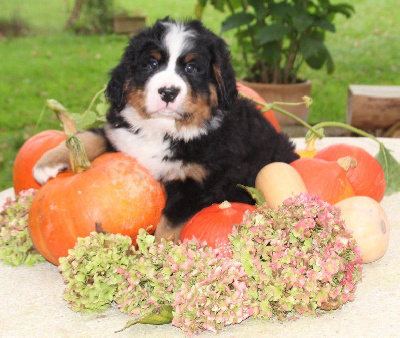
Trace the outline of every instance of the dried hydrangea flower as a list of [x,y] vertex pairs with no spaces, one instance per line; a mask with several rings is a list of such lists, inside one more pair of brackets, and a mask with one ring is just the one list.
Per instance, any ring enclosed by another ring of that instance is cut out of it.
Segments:
[[247,286],[248,278],[240,262],[218,256],[218,251],[196,241],[186,241],[180,245],[176,245],[171,242],[154,243],[154,236],[146,234],[144,230],[139,233],[137,241],[141,256],[134,265],[118,270],[125,280],[119,285],[115,300],[122,312],[132,315],[141,316],[146,316],[166,305],[171,305],[173,309],[173,324],[189,334],[206,329],[216,332],[227,325],[238,323],[252,315],[253,309]]
[[117,234],[92,232],[88,237],[78,239],[74,248],[68,251],[68,256],[59,259],[60,263],[59,268],[64,281],[67,285],[63,295],[65,300],[68,301],[72,310],[87,313],[100,312],[104,311],[109,307],[113,300],[116,292],[117,286],[123,279],[121,275],[116,272],[118,268],[124,269],[133,264],[136,260],[136,252],[134,248],[130,237]]
[[8,198],[5,204],[3,205],[3,209],[0,213],[0,258],[6,264],[14,266],[23,265],[30,266],[45,261],[44,257],[37,252],[33,246],[28,230],[28,218],[29,212],[33,199],[36,194],[37,190],[33,189],[20,191],[20,194],[12,198]]
[[219,256],[218,251],[192,240],[186,241],[181,245],[174,248],[166,262],[171,267],[174,274],[173,282],[174,290],[172,305],[174,310],[172,324],[180,328],[188,334],[193,334],[201,330],[208,330],[217,332],[227,325],[239,323],[253,314],[253,306],[248,287],[249,280],[242,264],[229,258]]
[[361,280],[362,260],[360,251],[340,217],[340,210],[316,197],[304,194],[288,198],[277,211],[262,209],[247,215],[242,225],[235,227],[230,239],[234,253],[233,257],[242,263],[251,281],[249,285],[251,295],[258,306],[255,311],[256,316],[266,318],[276,315],[280,318],[295,314],[315,315],[317,309],[330,310],[338,308],[348,301],[353,300],[356,284]]
[[146,315],[166,304],[170,304],[172,287],[170,280],[170,272],[163,269],[164,264],[170,251],[174,245],[173,242],[167,242],[163,240],[159,243],[155,243],[154,236],[148,234],[144,229],[140,229],[137,238],[138,252],[140,255],[135,263],[124,268],[119,268],[118,273],[123,277],[123,281],[118,285],[117,291],[114,299],[118,306],[121,312],[131,315]]

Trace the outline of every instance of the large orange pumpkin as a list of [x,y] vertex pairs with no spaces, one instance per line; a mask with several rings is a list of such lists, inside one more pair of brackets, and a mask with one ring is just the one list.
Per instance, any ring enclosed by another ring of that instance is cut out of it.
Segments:
[[57,130],[46,130],[31,137],[25,142],[18,152],[14,162],[12,178],[13,178],[13,184],[16,195],[21,191],[31,188],[38,189],[40,186],[33,177],[32,171],[34,166],[41,157],[49,150],[53,149],[66,139],[65,133]]
[[293,161],[290,165],[296,169],[302,178],[309,194],[314,195],[331,204],[334,204],[344,199],[355,195],[354,190],[346,175],[346,171],[337,161],[327,161],[315,158],[300,158],[300,159]]
[[[237,87],[238,91],[251,99],[252,99],[265,103],[267,102],[255,91],[249,87],[246,86],[239,82],[237,82]],[[276,131],[280,132],[280,127],[278,122],[272,109],[269,110],[263,113],[263,116],[275,127]],[[257,108],[262,111],[265,108],[261,105],[257,105]]]
[[68,171],[60,174],[41,187],[32,204],[30,212],[28,229],[35,248],[48,260],[52,263],[58,265],[58,258],[67,256],[68,250],[74,247],[78,237],[85,237],[95,230],[97,222],[105,231],[130,236],[134,242],[140,228],[146,228],[153,226],[150,230],[154,231],[165,205],[166,196],[161,184],[153,179],[150,173],[134,159],[121,153],[107,153],[94,160],[90,169],[78,174]]
[[226,201],[220,204],[214,204],[201,210],[188,221],[182,230],[180,236],[180,240],[183,241],[186,239],[190,240],[194,237],[200,242],[207,242],[208,246],[219,249],[222,255],[228,257],[232,257],[232,253],[230,246],[229,236],[232,231],[233,225],[242,223],[244,214],[247,210],[252,211],[256,210],[255,206],[243,203],[234,202],[230,203]]
[[324,148],[317,153],[314,157],[328,161],[336,161],[340,158],[349,156],[355,159],[357,163],[356,166],[347,170],[347,177],[351,184],[356,196],[367,196],[374,199],[379,202],[383,199],[386,187],[386,182],[384,172],[379,162],[370,154],[367,151],[360,147],[343,143],[339,143]]

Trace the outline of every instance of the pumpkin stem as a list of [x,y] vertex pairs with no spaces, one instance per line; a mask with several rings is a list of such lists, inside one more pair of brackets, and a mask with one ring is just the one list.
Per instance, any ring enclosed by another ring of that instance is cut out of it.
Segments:
[[62,124],[65,135],[74,134],[77,132],[76,122],[68,112],[66,108],[59,102],[53,99],[50,99],[46,101],[47,106],[55,112],[58,118]]
[[72,170],[76,174],[81,173],[91,168],[92,166],[87,156],[85,148],[81,140],[74,135],[69,135],[66,141],[66,145],[70,151],[70,162]]
[[105,230],[102,226],[101,222],[96,221],[95,224],[95,230],[97,233],[108,234],[109,232]]
[[226,209],[231,207],[231,203],[229,203],[229,202],[225,200],[226,201],[222,202],[219,206],[219,209]]
[[357,165],[357,160],[353,158],[350,156],[346,156],[338,159],[337,162],[341,167],[347,171],[351,168],[355,168]]

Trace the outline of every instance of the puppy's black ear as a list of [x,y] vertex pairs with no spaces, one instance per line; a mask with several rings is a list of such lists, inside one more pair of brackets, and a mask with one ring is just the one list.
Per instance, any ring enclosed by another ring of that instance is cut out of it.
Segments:
[[127,79],[128,73],[128,68],[126,63],[123,59],[120,64],[112,70],[110,74],[111,78],[107,86],[106,95],[111,105],[111,108],[115,110],[120,111],[125,107],[126,102],[124,92],[124,87]]
[[221,109],[225,110],[229,110],[236,99],[238,94],[236,86],[236,81],[235,72],[232,66],[231,61],[231,55],[225,42],[222,38],[216,37],[212,44],[212,54],[214,58],[212,64],[214,76],[217,83],[218,97],[219,105]]

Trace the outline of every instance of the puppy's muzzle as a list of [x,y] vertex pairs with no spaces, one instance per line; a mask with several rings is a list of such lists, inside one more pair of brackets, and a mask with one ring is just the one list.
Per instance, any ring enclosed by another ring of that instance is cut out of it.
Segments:
[[176,87],[162,87],[158,89],[158,93],[159,93],[162,100],[167,103],[174,102],[180,91],[180,88]]

